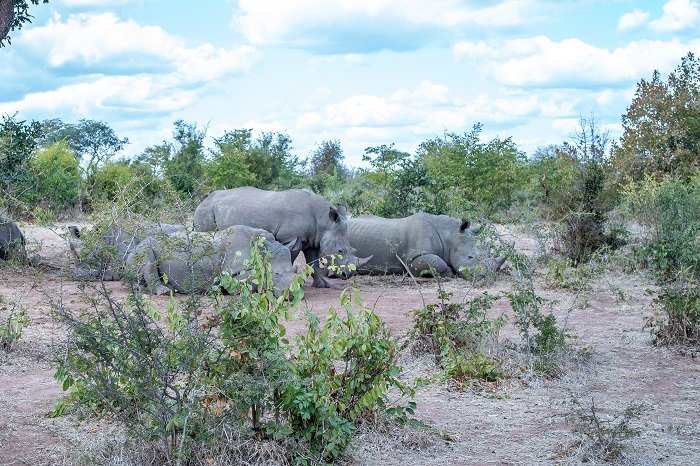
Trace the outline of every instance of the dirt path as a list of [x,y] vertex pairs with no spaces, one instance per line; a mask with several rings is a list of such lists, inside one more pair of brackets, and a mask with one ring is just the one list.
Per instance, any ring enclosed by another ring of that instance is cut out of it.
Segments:
[[[417,392],[418,418],[447,434],[450,441],[412,437],[394,439],[368,434],[358,438],[348,460],[354,464],[452,465],[493,465],[578,464],[583,455],[576,451],[572,427],[563,420],[573,393],[583,403],[593,399],[603,415],[619,413],[633,402],[644,402],[648,408],[635,425],[643,432],[629,442],[620,464],[651,464],[686,465],[700,463],[700,359],[694,352],[651,347],[648,333],[643,330],[644,319],[652,315],[652,298],[644,291],[653,285],[643,275],[609,272],[593,281],[585,307],[567,290],[544,290],[542,273],[535,278],[539,293],[546,299],[559,302],[552,308],[560,323],[568,317],[576,348],[587,348],[588,357],[571,363],[561,377],[554,379],[536,378],[515,368],[514,375],[499,386],[482,392],[454,390],[443,384],[432,384]],[[31,320],[16,351],[6,356],[0,352],[0,465],[21,464],[43,465],[71,464],[71,457],[110,433],[110,425],[81,423],[69,416],[52,419],[46,416],[62,391],[53,379],[52,343],[63,336],[51,316],[51,300],[63,296],[65,302],[80,307],[78,288],[62,271],[67,247],[61,237],[65,224],[51,230],[30,225],[23,227],[26,238],[38,248],[45,264],[37,269],[0,264],[0,292],[6,305],[15,301],[28,310]],[[353,277],[365,304],[372,306],[396,334],[406,333],[412,322],[406,313],[436,299],[438,289],[427,279],[416,284],[400,277]],[[337,307],[345,282],[333,281],[334,288],[323,290],[306,287],[304,305],[320,316],[330,307]],[[506,298],[494,303],[493,315],[506,311],[510,321],[502,333],[502,339],[520,342]],[[435,369],[423,358],[406,358],[405,369],[410,376],[425,376]],[[476,290],[496,294],[510,289],[515,278],[513,272],[505,271],[489,288]],[[450,280],[444,286],[460,301],[466,292],[466,281]],[[515,232],[516,248],[527,252],[537,246],[528,236]],[[109,283],[116,296],[127,295],[120,283]],[[289,323],[290,333],[302,331],[303,322]]]

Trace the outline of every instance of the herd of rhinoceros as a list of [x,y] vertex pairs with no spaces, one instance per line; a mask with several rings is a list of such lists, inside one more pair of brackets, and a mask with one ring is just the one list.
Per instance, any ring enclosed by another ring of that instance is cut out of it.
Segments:
[[[155,294],[202,291],[216,284],[222,272],[234,276],[246,273],[245,259],[250,255],[251,241],[258,237],[269,253],[275,289],[279,292],[289,285],[297,271],[293,264],[300,251],[313,269],[313,287],[330,287],[325,277],[349,278],[353,273],[390,274],[410,273],[416,277],[427,271],[446,277],[462,275],[471,277],[500,269],[506,257],[489,257],[489,251],[481,251],[473,237],[479,227],[470,227],[469,222],[442,215],[419,213],[406,218],[390,219],[374,216],[349,218],[345,206],[334,206],[321,196],[299,189],[276,192],[243,187],[234,189],[213,191],[194,211],[193,227],[156,223],[117,226],[100,235],[100,243],[113,249],[110,262],[97,265],[78,252],[83,241],[78,227],[69,227],[71,248],[76,254],[75,275],[80,278],[118,280],[126,270],[134,273]],[[24,255],[25,240],[16,223],[0,215],[0,259],[5,260],[15,254]],[[332,268],[323,258],[335,256]]]

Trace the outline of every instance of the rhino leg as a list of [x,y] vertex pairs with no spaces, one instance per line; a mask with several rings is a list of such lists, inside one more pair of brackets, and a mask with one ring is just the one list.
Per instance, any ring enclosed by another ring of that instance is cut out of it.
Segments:
[[313,271],[312,275],[313,279],[312,286],[319,288],[330,288],[331,284],[323,278],[322,273],[320,261],[320,250],[317,248],[312,248],[303,251],[305,256],[306,261],[312,265]]
[[452,270],[443,259],[436,255],[432,254],[424,254],[416,257],[409,263],[409,267],[415,276],[420,276],[425,272],[433,273],[433,268],[440,276],[448,278],[452,278],[453,274]]
[[159,295],[167,294],[172,290],[164,284],[159,273],[157,263],[157,258],[154,249],[151,245],[151,241],[146,240],[130,254],[127,259],[127,266],[135,268],[136,257],[143,261],[140,267],[140,271],[137,275],[142,276],[147,285],[148,289],[154,294]]

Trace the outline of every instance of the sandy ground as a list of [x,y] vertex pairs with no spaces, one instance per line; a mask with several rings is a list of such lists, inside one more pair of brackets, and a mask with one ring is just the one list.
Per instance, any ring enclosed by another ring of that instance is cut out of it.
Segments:
[[[621,413],[631,403],[645,403],[647,409],[632,425],[642,430],[640,435],[626,442],[627,447],[618,464],[700,465],[700,357],[691,349],[651,347],[649,333],[643,329],[645,319],[653,314],[652,297],[644,291],[653,288],[653,282],[642,273],[627,274],[614,267],[591,282],[591,289],[581,297],[565,289],[547,289],[544,285],[544,268],[534,276],[538,294],[556,302],[552,308],[560,323],[567,318],[576,349],[585,349],[588,357],[570,361],[559,378],[536,377],[510,360],[512,377],[483,391],[457,390],[447,384],[435,383],[417,391],[417,418],[443,432],[445,438],[381,437],[370,433],[357,437],[347,459],[351,464],[462,465],[578,464],[584,456],[564,415],[571,410],[568,402],[574,395],[584,404],[593,400],[604,417]],[[55,367],[51,350],[55,342],[63,337],[65,331],[52,319],[51,302],[59,298],[79,308],[77,283],[69,280],[66,271],[65,224],[49,229],[26,224],[22,228],[30,244],[43,258],[38,268],[0,265],[0,319],[14,302],[26,309],[32,319],[15,351],[7,355],[0,353],[0,465],[48,465],[71,464],[71,458],[101,438],[108,437],[115,427],[105,423],[80,423],[70,416],[50,419],[47,415],[63,392],[53,378]],[[365,303],[372,306],[397,336],[406,332],[412,323],[407,313],[437,299],[437,287],[427,278],[414,283],[401,277],[352,277]],[[490,286],[469,291],[465,280],[447,280],[445,289],[454,293],[453,301],[462,300],[467,292],[497,294],[511,289],[516,278],[513,269],[506,269]],[[304,305],[320,316],[330,307],[339,305],[340,293],[348,283],[334,280],[331,290],[306,287]],[[521,343],[507,298],[494,303],[493,316],[505,312],[509,319],[500,340]],[[424,377],[436,369],[424,358],[402,358],[407,377]],[[516,249],[528,253],[538,248],[535,240],[513,228],[501,228],[504,238],[516,240]],[[116,296],[126,296],[126,291],[119,282],[108,283]],[[291,334],[303,330],[303,322],[289,323]]]

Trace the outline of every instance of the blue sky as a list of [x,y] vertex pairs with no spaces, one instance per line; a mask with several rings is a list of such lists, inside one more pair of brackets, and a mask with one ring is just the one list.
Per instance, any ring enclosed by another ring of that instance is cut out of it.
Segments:
[[592,116],[617,139],[621,131],[620,119],[632,101],[637,83],[658,70],[665,80],[689,51],[700,56],[700,3],[696,0],[639,1],[625,0],[252,0],[195,2],[191,0],[50,0],[49,4],[30,5],[34,23],[12,33],[12,44],[0,50],[0,112],[26,120],[57,118],[72,124],[82,118],[103,121],[130,141],[122,155],[131,156],[172,137],[173,122],[178,119],[208,127],[207,147],[226,131],[243,128],[286,133],[293,139],[293,153],[304,159],[323,140],[339,140],[348,166],[360,166],[364,148],[393,143],[399,148],[413,154],[420,143],[448,132],[468,133],[475,123],[483,123],[482,140],[511,137],[521,150],[531,155],[538,146],[563,143],[576,130],[580,117]]

